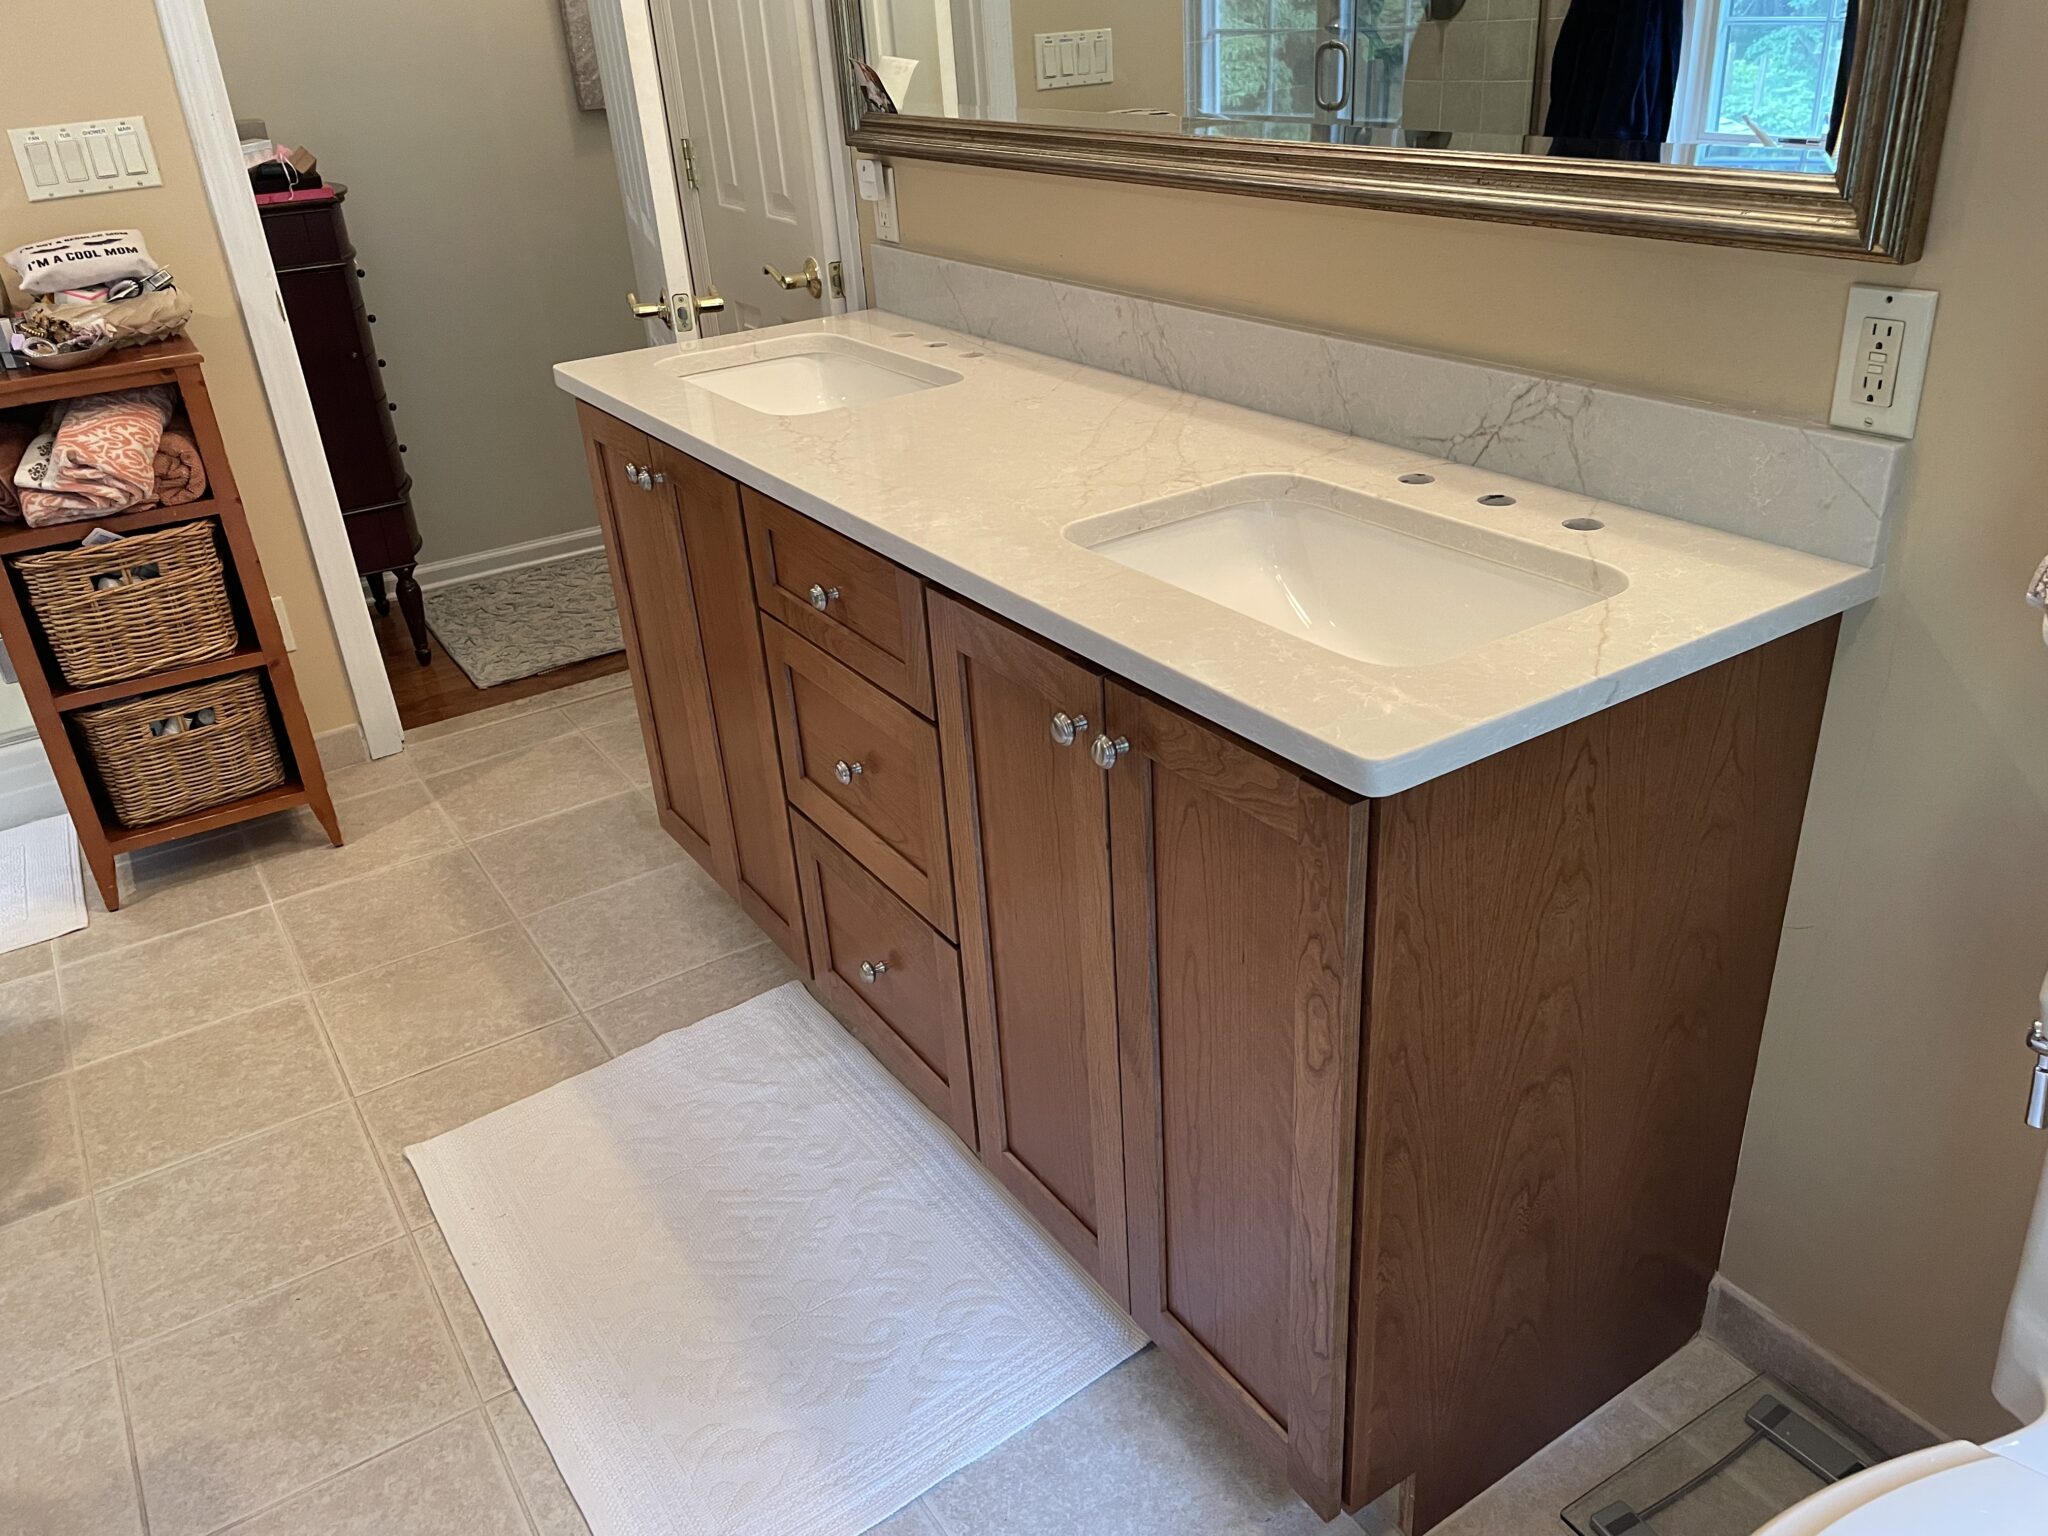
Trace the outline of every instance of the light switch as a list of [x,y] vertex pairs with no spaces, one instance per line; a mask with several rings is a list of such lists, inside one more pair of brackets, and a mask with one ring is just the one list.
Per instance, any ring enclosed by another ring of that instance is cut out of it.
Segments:
[[31,202],[162,185],[145,121],[139,115],[114,119],[8,130],[22,184]]
[[1109,83],[1113,78],[1111,30],[1105,28],[1084,31],[1038,34],[1034,37],[1036,61],[1037,89],[1044,90]]

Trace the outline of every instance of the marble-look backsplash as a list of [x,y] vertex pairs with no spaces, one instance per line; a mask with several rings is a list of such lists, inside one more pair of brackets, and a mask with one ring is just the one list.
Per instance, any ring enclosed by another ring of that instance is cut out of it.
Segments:
[[1901,481],[1905,445],[1812,424],[1562,380],[1019,274],[876,243],[869,252],[877,307],[911,318],[1201,395],[1866,567],[1882,560],[1886,519]]

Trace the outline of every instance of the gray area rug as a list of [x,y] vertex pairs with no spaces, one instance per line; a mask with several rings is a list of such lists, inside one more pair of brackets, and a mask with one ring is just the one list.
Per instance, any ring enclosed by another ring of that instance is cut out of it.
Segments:
[[426,592],[427,622],[447,653],[478,688],[486,688],[621,650],[623,642],[606,555],[597,551]]

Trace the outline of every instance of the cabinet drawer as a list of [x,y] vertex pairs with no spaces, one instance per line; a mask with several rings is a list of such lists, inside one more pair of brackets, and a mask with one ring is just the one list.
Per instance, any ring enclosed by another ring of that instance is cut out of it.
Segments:
[[948,856],[939,751],[935,727],[812,644],[770,619],[763,624],[771,693],[774,698],[785,787],[789,803],[851,852],[867,869],[949,939],[956,934],[954,896]]
[[800,815],[791,818],[817,996],[886,1067],[967,1143],[975,1146],[975,1123],[957,950],[826,835]]
[[922,582],[893,562],[744,486],[742,493],[756,592],[761,608],[836,659],[928,718],[933,714],[933,694]]

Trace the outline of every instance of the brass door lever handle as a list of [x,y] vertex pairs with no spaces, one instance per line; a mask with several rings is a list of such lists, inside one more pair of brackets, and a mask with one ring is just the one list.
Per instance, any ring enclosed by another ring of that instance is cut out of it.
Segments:
[[764,265],[763,272],[787,292],[800,288],[806,289],[813,298],[822,298],[824,290],[824,274],[815,256],[807,258],[801,273],[787,276],[772,265]]

